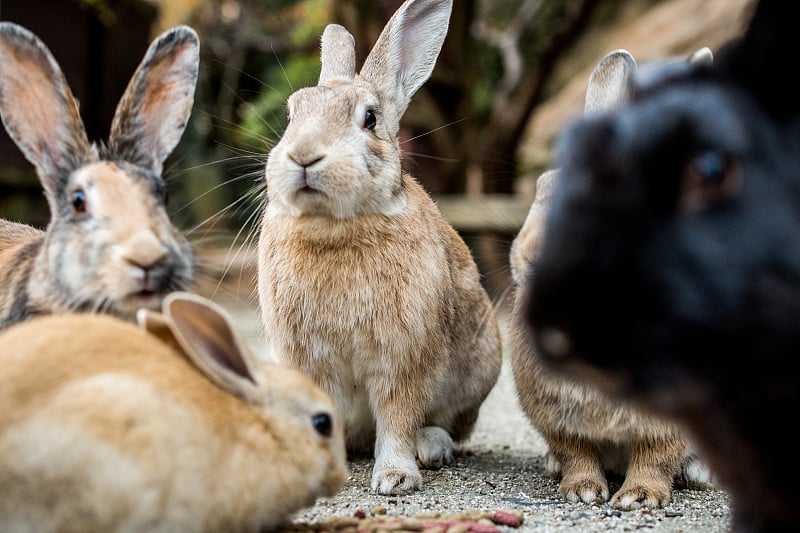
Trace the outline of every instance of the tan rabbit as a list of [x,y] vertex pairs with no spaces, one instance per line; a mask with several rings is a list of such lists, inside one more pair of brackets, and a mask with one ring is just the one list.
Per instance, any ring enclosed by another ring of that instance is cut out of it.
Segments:
[[[524,323],[523,296],[529,273],[535,277],[536,264],[544,229],[544,221],[559,170],[549,170],[538,179],[536,197],[522,228],[512,244],[511,265],[516,292],[510,326],[510,341],[513,373],[520,403],[527,416],[549,446],[546,462],[546,474],[560,479],[559,491],[562,497],[572,502],[603,503],[610,499],[606,471],[625,476],[623,484],[610,500],[614,508],[625,510],[662,507],[669,502],[674,480],[685,484],[702,486],[711,483],[709,471],[689,447],[684,434],[671,424],[640,412],[622,403],[610,400],[596,389],[546,372],[533,349]],[[595,68],[589,80],[585,106],[587,115],[612,109],[626,100],[631,76],[636,72],[636,62],[626,50],[617,50],[607,55]],[[693,55],[694,61],[710,61],[708,48]]]
[[431,74],[447,31],[452,5],[451,0],[407,0],[390,19],[357,75],[353,37],[340,25],[328,25],[322,37],[322,69],[318,86],[299,90],[288,99],[289,124],[282,138],[269,155],[266,170],[268,196],[260,234],[258,282],[261,310],[272,356],[300,368],[333,397],[344,419],[349,452],[375,451],[372,489],[385,494],[406,492],[421,488],[422,479],[416,460],[430,469],[451,461],[453,442],[469,436],[481,405],[498,378],[501,362],[501,342],[492,304],[480,282],[479,272],[466,244],[441,215],[435,204],[413,177],[401,171],[398,124],[412,96]]
[[148,310],[140,315],[149,332],[111,316],[80,313],[38,317],[0,332],[0,367],[0,522],[4,531],[39,531],[258,532],[274,529],[287,522],[293,512],[313,504],[317,497],[335,495],[346,479],[346,459],[342,429],[331,399],[296,369],[255,360],[237,336],[223,310],[211,302],[188,293],[175,292],[165,298],[163,315]]
[[170,221],[166,209],[166,184],[161,175],[163,162],[178,143],[191,112],[198,69],[198,38],[193,30],[183,25],[164,33],[153,42],[124,93],[115,114],[107,144],[90,144],[75,101],[59,66],[45,45],[31,32],[13,23],[3,21],[0,25],[0,115],[8,133],[35,168],[50,208],[51,219],[45,232],[15,222],[0,220],[0,329],[35,315],[74,311],[105,312],[132,320],[137,307],[158,308],[167,292],[187,288],[193,280],[194,262],[191,246]]

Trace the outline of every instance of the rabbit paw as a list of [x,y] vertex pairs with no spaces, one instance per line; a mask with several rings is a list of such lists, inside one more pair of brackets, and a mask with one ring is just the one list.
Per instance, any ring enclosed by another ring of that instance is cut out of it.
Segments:
[[690,453],[684,460],[678,473],[675,477],[674,483],[676,487],[695,489],[704,489],[713,488],[715,484],[712,474],[707,465],[694,453]]
[[574,503],[581,502],[589,504],[607,502],[609,497],[609,492],[606,480],[603,478],[581,476],[562,479],[559,489],[559,492],[563,498]]
[[549,477],[553,479],[557,479],[561,478],[562,474],[562,469],[561,465],[559,461],[551,451],[548,451],[545,456],[545,474]]
[[391,467],[378,469],[376,463],[376,467],[373,473],[371,485],[372,489],[381,494],[406,494],[420,489],[422,485],[422,477],[415,463],[410,467]]
[[434,426],[428,426],[419,429],[416,434],[417,457],[424,468],[435,469],[441,468],[445,464],[450,464],[453,459],[453,441],[451,437],[444,429]]
[[663,507],[669,503],[671,492],[669,485],[632,483],[630,484],[626,481],[620,489],[612,498],[610,502],[611,506],[616,509],[625,511],[634,510],[646,507],[652,509]]

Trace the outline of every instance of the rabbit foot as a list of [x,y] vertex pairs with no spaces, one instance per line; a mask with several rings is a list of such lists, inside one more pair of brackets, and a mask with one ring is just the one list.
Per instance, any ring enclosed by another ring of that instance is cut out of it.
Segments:
[[571,502],[576,503],[581,502],[589,504],[598,503],[605,503],[609,497],[609,491],[605,479],[592,477],[577,477],[569,480],[563,479],[559,487],[559,492],[563,498]]
[[694,452],[687,454],[682,464],[678,473],[675,477],[674,484],[679,487],[686,488],[705,489],[714,487],[715,483],[711,472],[708,467]]
[[562,469],[561,464],[559,461],[551,451],[547,451],[545,458],[545,474],[550,478],[555,479],[559,479],[562,475]]
[[436,469],[440,468],[445,464],[450,464],[453,459],[453,441],[450,435],[442,428],[435,426],[427,426],[417,430],[416,437],[417,457],[422,466],[429,469]]
[[394,494],[406,494],[420,489],[422,485],[422,476],[414,463],[413,468],[406,468],[396,467],[392,468],[376,469],[373,473],[371,485],[372,489],[381,494],[387,495]]
[[610,502],[611,506],[616,509],[625,511],[634,510],[646,507],[652,509],[663,507],[668,504],[671,496],[671,491],[668,484],[662,487],[661,484],[642,484],[636,483],[630,484],[626,481],[620,489],[612,498]]

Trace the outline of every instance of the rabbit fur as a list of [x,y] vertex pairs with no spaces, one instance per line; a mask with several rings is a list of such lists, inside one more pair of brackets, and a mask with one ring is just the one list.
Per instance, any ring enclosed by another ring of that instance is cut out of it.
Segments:
[[559,152],[560,170],[547,217],[540,254],[521,305],[537,351],[549,369],[596,384],[610,395],[630,401],[684,426],[721,487],[732,493],[733,531],[797,531],[800,527],[797,503],[800,499],[800,474],[792,425],[800,408],[800,375],[795,361],[800,342],[797,318],[800,307],[800,113],[798,80],[787,68],[795,59],[799,3],[763,0],[757,4],[744,34],[716,52],[713,65],[663,65],[635,76],[628,103],[609,113],[578,120],[561,132]]
[[[608,397],[594,387],[547,371],[528,339],[522,303],[526,288],[536,274],[537,257],[540,251],[546,216],[559,175],[558,169],[551,169],[538,178],[535,200],[519,233],[512,244],[510,262],[516,287],[509,332],[512,371],[521,407],[548,445],[545,470],[549,476],[560,479],[559,494],[571,502],[603,503],[609,500],[609,489],[606,472],[624,475],[623,484],[610,500],[612,506],[621,510],[662,507],[669,502],[674,480],[687,484],[704,486],[710,484],[710,475],[704,465],[688,448],[685,436],[674,424]],[[629,84],[638,65],[627,50],[616,50],[604,56],[590,75],[585,102],[585,115],[601,113],[621,105],[628,97]],[[695,61],[711,61],[710,49],[702,49],[695,53]]]
[[402,170],[397,128],[410,99],[431,73],[447,31],[452,5],[450,0],[406,0],[391,17],[357,75],[353,37],[340,25],[327,25],[322,37],[322,68],[318,86],[301,89],[289,97],[287,130],[269,154],[266,169],[268,200],[264,209],[258,248],[258,292],[263,321],[272,357],[301,369],[332,396],[345,422],[345,435],[349,453],[375,453],[371,488],[384,494],[409,492],[421,488],[422,480],[416,459],[425,467],[436,468],[452,460],[452,443],[469,436],[483,401],[498,378],[501,364],[501,341],[492,303],[482,285],[468,246],[442,216],[419,182]]
[[61,69],[46,46],[29,30],[10,22],[0,22],[0,115],[7,132],[35,168],[49,206],[51,218],[45,232],[13,221],[0,220],[0,329],[36,315],[75,311],[104,312],[132,320],[138,307],[158,308],[167,292],[187,288],[193,280],[194,256],[187,240],[170,221],[166,209],[166,183],[161,175],[163,162],[178,143],[191,113],[199,62],[197,33],[184,25],[165,32],[152,43],[118,104],[107,144],[90,144],[77,105]]
[[174,292],[165,299],[163,313],[142,310],[141,327],[108,315],[72,314],[41,316],[15,325],[0,333],[2,372],[0,392],[0,517],[4,530],[20,532],[105,531],[261,532],[284,526],[292,512],[313,504],[318,496],[333,496],[345,482],[347,466],[342,427],[330,397],[295,369],[254,359],[232,328],[224,311],[213,303],[190,293]]

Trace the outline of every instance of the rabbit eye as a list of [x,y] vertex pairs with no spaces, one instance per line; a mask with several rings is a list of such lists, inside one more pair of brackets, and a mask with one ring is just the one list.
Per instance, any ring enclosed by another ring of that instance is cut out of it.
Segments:
[[312,417],[312,424],[315,430],[321,435],[325,437],[329,437],[332,433],[333,428],[333,424],[331,418],[328,414],[324,413],[318,413]]
[[373,130],[376,125],[377,120],[374,110],[368,109],[365,113],[363,127],[367,129]]
[[680,201],[682,210],[690,213],[699,211],[734,197],[740,192],[742,184],[742,171],[740,165],[731,157],[721,152],[713,150],[707,150],[698,153],[691,158],[684,171],[682,193]]
[[72,204],[73,208],[76,213],[86,213],[86,196],[84,190],[78,189],[72,193]]
[[291,121],[291,115],[289,110],[287,107],[286,112],[285,118],[286,120],[286,125],[288,126]]

